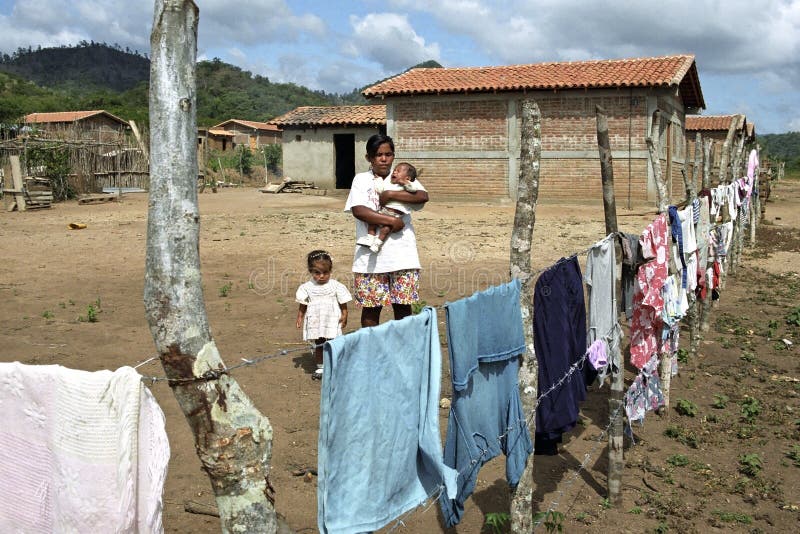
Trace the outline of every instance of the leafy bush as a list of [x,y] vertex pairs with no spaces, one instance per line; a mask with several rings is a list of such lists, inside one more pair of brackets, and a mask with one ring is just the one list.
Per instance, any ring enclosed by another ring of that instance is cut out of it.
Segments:
[[755,477],[761,470],[763,466],[761,456],[756,453],[751,453],[749,454],[744,454],[739,457],[739,471],[744,474],[750,477]]
[[691,401],[684,399],[678,399],[675,410],[676,409],[677,414],[693,417],[697,416],[698,410],[697,405]]

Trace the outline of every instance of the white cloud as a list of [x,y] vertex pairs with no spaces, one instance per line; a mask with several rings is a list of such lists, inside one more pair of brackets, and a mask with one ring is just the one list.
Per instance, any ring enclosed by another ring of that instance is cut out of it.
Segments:
[[353,30],[353,36],[343,45],[343,50],[348,54],[354,57],[361,57],[380,64],[386,73],[396,73],[421,62],[431,59],[439,61],[440,57],[439,45],[435,43],[427,44],[424,38],[417,34],[409,22],[406,16],[391,13],[373,14],[362,17],[351,15],[349,20]]
[[798,116],[788,121],[788,127],[787,131],[792,131],[796,132],[800,131],[800,116]]
[[295,15],[283,0],[240,0],[233,2],[226,0],[206,0],[200,7],[200,34],[205,46],[218,46],[233,42],[242,45],[257,45],[275,42],[295,42],[305,38],[324,39],[327,31],[325,22],[317,15],[309,14]]

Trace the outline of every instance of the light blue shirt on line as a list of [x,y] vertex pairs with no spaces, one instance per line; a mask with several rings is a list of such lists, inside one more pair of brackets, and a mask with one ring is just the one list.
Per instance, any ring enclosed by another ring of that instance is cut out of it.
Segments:
[[338,337],[326,343],[323,351],[324,373],[322,384],[318,452],[318,527],[322,534],[352,534],[377,530],[409,510],[420,505],[443,484],[449,496],[455,497],[457,472],[443,463],[438,417],[441,374],[441,356],[436,311],[427,306],[418,314]]

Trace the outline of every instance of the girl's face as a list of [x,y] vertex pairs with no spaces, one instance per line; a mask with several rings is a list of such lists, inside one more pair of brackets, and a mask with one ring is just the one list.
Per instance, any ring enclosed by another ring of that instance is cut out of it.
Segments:
[[327,283],[330,279],[332,267],[331,263],[326,260],[320,259],[321,260],[314,261],[310,270],[309,271],[316,283],[323,285]]
[[371,165],[373,173],[378,176],[383,177],[388,176],[394,160],[394,154],[389,143],[382,143],[379,147],[374,157],[366,156]]

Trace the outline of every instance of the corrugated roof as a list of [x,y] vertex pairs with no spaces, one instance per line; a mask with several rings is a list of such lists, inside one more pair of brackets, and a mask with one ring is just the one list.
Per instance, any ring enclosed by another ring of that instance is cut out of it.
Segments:
[[275,125],[263,122],[251,121],[236,119],[230,119],[212,127],[213,128],[222,128],[229,123],[233,123],[237,124],[242,125],[248,128],[269,131],[280,131],[280,129]]
[[715,130],[728,131],[733,120],[739,116],[735,115],[711,115],[707,116],[691,115],[687,115],[685,129],[693,131],[710,131]]
[[25,116],[25,122],[29,124],[60,123],[69,123],[81,120],[101,114],[105,115],[122,124],[127,125],[128,123],[122,119],[104,110],[93,110],[91,111],[76,111],[60,112],[32,113]]
[[236,135],[234,132],[231,132],[227,130],[215,128],[209,128],[208,130],[208,134],[219,136],[227,136],[232,137]]
[[353,126],[366,125],[386,125],[386,105],[362,105],[360,106],[303,106],[271,120],[270,123],[283,127],[292,126],[349,125]]
[[458,68],[416,68],[367,88],[361,93],[367,97],[379,97],[418,94],[463,93],[536,90],[558,90],[588,88],[661,87],[680,86],[682,96],[688,107],[705,108],[696,68],[694,55],[672,55],[662,57],[566,62],[556,62],[520,65]]

